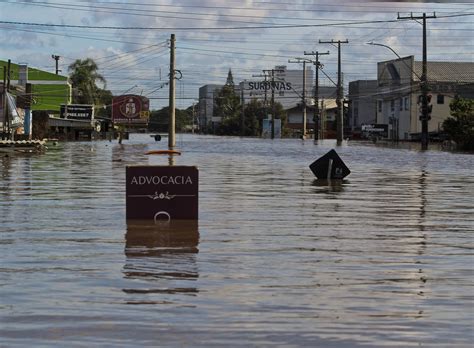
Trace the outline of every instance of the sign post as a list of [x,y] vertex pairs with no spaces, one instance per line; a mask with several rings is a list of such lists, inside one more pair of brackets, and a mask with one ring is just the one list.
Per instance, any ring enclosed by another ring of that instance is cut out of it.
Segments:
[[154,223],[165,222],[171,222],[175,220],[198,220],[198,168],[194,166],[128,166],[126,169],[126,216],[127,220],[147,220]]
[[323,180],[342,179],[351,173],[349,169],[338,155],[334,149],[333,149],[315,161],[310,165],[310,169],[317,178]]

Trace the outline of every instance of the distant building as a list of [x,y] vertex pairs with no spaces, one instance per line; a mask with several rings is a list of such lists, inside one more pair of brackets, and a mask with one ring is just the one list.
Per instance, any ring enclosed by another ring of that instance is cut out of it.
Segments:
[[348,123],[347,127],[351,129],[353,133],[354,131],[360,132],[362,125],[369,124],[376,124],[376,111],[377,103],[374,97],[378,89],[378,80],[357,80],[349,83],[349,92],[348,97],[350,101],[350,105],[348,113]]
[[[320,136],[322,139],[333,138],[335,137],[335,122],[337,111],[336,99],[324,99],[322,96],[319,101],[320,123],[319,121],[320,132]],[[292,130],[293,135],[302,135],[304,113],[302,104],[298,104],[297,106],[286,110],[287,114],[287,123],[286,127]],[[312,104],[307,106],[306,111],[306,129],[308,135],[313,134],[315,129],[314,114],[315,110],[313,102]]]
[[201,130],[205,130],[212,126],[213,119],[214,115],[214,100],[215,96],[224,85],[210,84],[209,85],[205,85],[199,88],[198,118],[198,123]]
[[[319,107],[321,115],[320,126],[324,132],[319,134],[323,137],[332,137],[332,129],[335,123],[335,116],[337,109],[336,104],[337,88],[334,86],[319,86],[318,91],[318,95]],[[303,129],[303,107],[302,103],[298,103],[298,104],[286,109],[287,115],[287,122],[286,127],[294,131],[293,133],[300,135]],[[306,127],[308,134],[314,133],[314,114],[315,110],[314,105],[314,88],[307,96],[306,100],[307,104],[306,117]]]
[[[349,96],[351,108],[349,112],[350,123],[356,132],[364,122],[388,125],[388,138],[395,140],[414,140],[419,138],[421,130],[419,98],[421,94],[420,79],[422,72],[422,62],[414,61],[414,56],[410,56],[377,63],[377,80],[364,82],[356,81],[350,84]],[[430,133],[434,136],[442,131],[442,122],[450,116],[449,104],[456,95],[463,97],[472,98],[474,85],[474,63],[468,62],[429,62],[427,64],[427,74],[429,90],[433,107],[431,119],[428,123]]]

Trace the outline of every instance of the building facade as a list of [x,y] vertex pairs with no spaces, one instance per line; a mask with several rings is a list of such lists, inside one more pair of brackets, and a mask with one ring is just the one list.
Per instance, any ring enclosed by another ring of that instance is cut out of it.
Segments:
[[212,129],[213,123],[218,121],[214,115],[214,99],[218,92],[222,89],[223,85],[213,84],[208,84],[210,85],[205,85],[199,88],[198,116],[198,123],[200,131],[205,131],[208,129]]
[[349,123],[347,126],[354,132],[360,132],[363,125],[370,124],[376,124],[376,110],[377,104],[374,96],[377,92],[378,88],[377,80],[358,80],[356,81],[349,82],[349,92],[348,97],[351,102],[349,109],[349,115],[348,119]]
[[[421,92],[420,83],[422,71],[422,62],[415,61],[413,56],[409,56],[398,59],[377,63],[377,80],[369,81],[355,81],[350,83],[349,97],[350,105],[349,118],[354,131],[360,130],[361,126],[368,123],[388,125],[388,138],[394,140],[418,140],[421,132],[420,111],[420,100]],[[428,130],[433,138],[442,133],[442,122],[450,116],[449,104],[457,96],[471,96],[474,82],[474,63],[468,62],[427,62],[427,77],[432,108],[431,118],[428,123]]]

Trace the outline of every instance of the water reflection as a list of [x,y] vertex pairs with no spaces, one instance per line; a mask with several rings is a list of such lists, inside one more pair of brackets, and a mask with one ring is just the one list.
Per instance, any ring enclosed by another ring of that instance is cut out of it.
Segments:
[[124,165],[135,165],[139,163],[148,163],[148,156],[145,154],[148,148],[146,144],[117,144],[112,146],[112,167],[121,167]]
[[314,193],[339,193],[344,191],[344,186],[345,186],[350,182],[347,180],[334,180],[320,179],[316,179],[312,182],[312,186],[315,187]]
[[[128,221],[127,226],[125,252],[126,262],[122,272],[126,279],[138,280],[133,288],[122,289],[125,293],[135,295],[135,298],[127,302],[133,304],[168,303],[173,302],[168,298],[158,298],[150,299],[149,296],[156,295],[183,293],[195,295],[198,291],[195,282],[199,276],[198,268],[196,262],[196,255],[199,251],[199,234],[197,221],[186,221],[182,220],[155,224],[145,221]],[[147,298],[139,297],[147,294]]]

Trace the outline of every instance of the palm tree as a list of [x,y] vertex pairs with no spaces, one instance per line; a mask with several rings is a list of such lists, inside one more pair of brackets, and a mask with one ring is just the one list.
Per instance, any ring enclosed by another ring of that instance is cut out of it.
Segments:
[[103,76],[98,73],[98,67],[92,58],[87,58],[83,60],[79,59],[69,65],[68,70],[70,74],[69,78],[73,86],[73,102],[81,104],[95,104],[99,102],[101,88],[97,87],[97,82],[102,82],[105,90],[106,82]]

